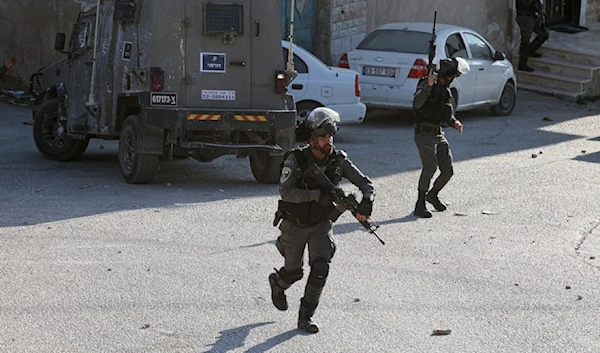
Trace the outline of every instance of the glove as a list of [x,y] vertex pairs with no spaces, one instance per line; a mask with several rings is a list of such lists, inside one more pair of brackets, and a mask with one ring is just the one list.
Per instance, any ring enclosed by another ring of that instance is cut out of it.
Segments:
[[371,216],[372,211],[373,203],[371,200],[367,199],[363,199],[359,205],[358,204],[357,212],[368,217]]
[[320,194],[319,203],[320,204],[323,206],[330,206],[334,203],[335,199],[333,195],[329,191],[325,190],[320,190]]

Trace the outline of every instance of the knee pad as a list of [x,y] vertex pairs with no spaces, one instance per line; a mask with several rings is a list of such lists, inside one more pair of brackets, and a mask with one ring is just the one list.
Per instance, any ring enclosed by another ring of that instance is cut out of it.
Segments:
[[308,279],[308,283],[313,286],[317,288],[323,288],[326,282],[328,276],[329,270],[329,262],[324,259],[316,259],[311,265],[311,271]]

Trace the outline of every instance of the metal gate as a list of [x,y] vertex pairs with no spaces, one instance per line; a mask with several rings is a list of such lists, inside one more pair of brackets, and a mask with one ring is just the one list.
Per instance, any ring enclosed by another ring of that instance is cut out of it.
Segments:
[[[317,14],[317,0],[295,0],[294,27],[294,35],[293,37],[294,43],[304,48],[309,51],[313,51],[313,38],[316,26]],[[280,8],[280,13],[281,33],[282,39],[288,40],[290,27],[291,4],[292,0],[279,0]]]
[[560,24],[561,23],[575,24],[579,24],[580,11],[581,5],[581,0],[545,0],[545,13],[548,25]]

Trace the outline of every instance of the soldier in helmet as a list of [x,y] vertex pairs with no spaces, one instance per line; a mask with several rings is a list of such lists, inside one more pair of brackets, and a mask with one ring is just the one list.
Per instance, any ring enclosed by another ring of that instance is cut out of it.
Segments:
[[[467,73],[470,69],[468,64],[464,59],[460,58],[444,59],[440,60],[439,68],[436,73],[432,67],[428,74],[418,84],[413,101],[413,108],[416,118],[414,139],[417,146],[423,167],[418,184],[418,199],[414,211],[415,216],[426,218],[432,217],[426,206],[426,201],[432,204],[436,210],[443,211],[447,209],[447,205],[439,199],[438,194],[451,178],[453,174],[452,156],[449,144],[442,130],[442,125],[446,124],[457,129],[462,135],[463,127],[461,122],[455,118],[451,102],[452,94],[449,87],[455,77]],[[430,183],[439,166],[440,173],[430,190]]]
[[334,148],[333,137],[337,129],[338,113],[328,108],[315,108],[298,127],[297,141],[305,141],[309,143],[293,149],[285,155],[280,178],[279,189],[281,197],[274,226],[282,219],[280,226],[281,234],[276,241],[276,247],[284,258],[284,266],[269,276],[273,304],[278,309],[283,311],[288,309],[288,305],[285,290],[303,277],[304,252],[307,245],[310,270],[303,297],[300,302],[298,328],[309,333],[317,333],[319,328],[312,318],[317,307],[329,272],[329,265],[336,249],[332,236],[332,222],[330,218],[336,207],[332,194],[303,172],[314,163],[321,168],[334,185],[338,185],[343,177],[347,179],[359,188],[363,195],[356,217],[359,221],[366,221],[371,215],[374,196],[374,186],[370,179],[361,172],[349,159],[345,152]]

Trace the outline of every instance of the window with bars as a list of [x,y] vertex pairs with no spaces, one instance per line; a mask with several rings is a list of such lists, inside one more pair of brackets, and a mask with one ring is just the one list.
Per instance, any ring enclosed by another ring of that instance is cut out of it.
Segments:
[[204,30],[205,34],[233,34],[238,35],[243,33],[243,5],[224,5],[207,3],[205,10],[205,25]]

